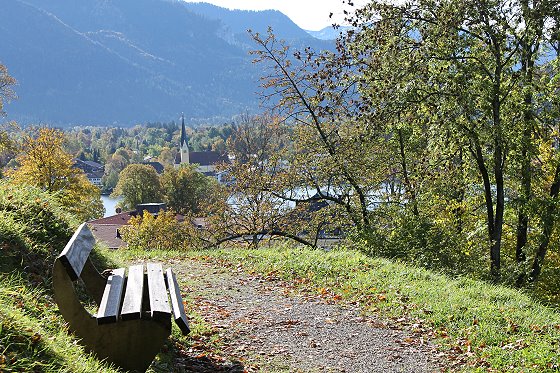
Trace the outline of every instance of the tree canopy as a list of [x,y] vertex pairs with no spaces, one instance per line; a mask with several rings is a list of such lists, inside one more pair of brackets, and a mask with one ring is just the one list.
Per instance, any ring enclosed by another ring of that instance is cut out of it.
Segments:
[[134,209],[138,204],[160,202],[163,200],[163,196],[159,177],[154,168],[148,165],[138,164],[130,164],[120,173],[118,182],[113,193],[114,196],[123,196],[122,207],[126,209]]
[[520,283],[537,280],[548,248],[554,237],[560,175],[558,151],[558,65],[560,10],[557,1],[495,0],[468,2],[453,0],[417,0],[395,4],[374,0],[347,19],[354,27],[338,39],[336,51],[317,53],[310,49],[303,51],[292,50],[270,32],[266,35],[252,35],[259,48],[253,52],[257,62],[269,67],[267,75],[263,77],[264,101],[273,103],[273,112],[292,127],[292,149],[282,154],[286,166],[277,172],[273,180],[261,187],[256,180],[250,184],[290,202],[304,202],[309,196],[300,190],[312,191],[324,201],[338,207],[337,214],[342,223],[350,225],[372,253],[405,258],[426,266],[441,267],[460,272],[489,265],[489,278]]
[[59,130],[48,128],[40,128],[36,134],[29,134],[24,137],[21,146],[21,153],[16,159],[19,167],[7,173],[11,183],[19,185],[31,185],[39,188],[44,191],[54,194],[62,206],[66,208],[81,220],[86,221],[103,215],[103,205],[100,199],[100,190],[89,182],[82,171],[74,167],[71,155],[63,150],[64,134]]

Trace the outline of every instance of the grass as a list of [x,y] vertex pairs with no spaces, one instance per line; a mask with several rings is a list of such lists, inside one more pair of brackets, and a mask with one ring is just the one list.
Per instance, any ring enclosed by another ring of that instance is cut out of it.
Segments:
[[453,279],[443,275],[382,259],[373,259],[355,251],[341,250],[326,252],[318,250],[279,248],[257,250],[237,249],[199,252],[191,255],[229,265],[242,265],[246,271],[289,281],[304,291],[318,293],[330,301],[354,303],[367,312],[429,335],[442,351],[448,352],[452,368],[467,371],[539,372],[560,370],[560,313],[537,303],[525,294],[513,289],[464,278]]
[[[560,371],[560,315],[557,310],[545,307],[519,291],[465,278],[453,278],[387,260],[371,258],[355,251],[341,249],[329,252],[285,247],[274,247],[257,250],[231,249],[208,251],[174,252],[119,250],[97,250],[96,260],[103,268],[129,264],[139,260],[166,261],[194,259],[212,261],[221,266],[241,266],[248,272],[258,273],[271,279],[277,278],[290,282],[300,291],[319,294],[328,301],[350,303],[393,324],[398,324],[428,336],[450,357],[450,366],[454,369],[469,371],[539,372]],[[14,189],[3,185],[0,189],[0,371],[59,372],[113,372],[117,371],[91,356],[70,336],[52,298],[48,273],[54,257],[68,240],[76,223],[53,203],[47,195],[35,190]],[[182,337],[174,326],[172,337],[151,367],[150,372],[169,372],[183,351],[196,345],[207,355],[220,354],[220,343],[216,331],[189,307],[193,330],[189,338]],[[195,302],[187,293],[186,303]],[[179,279],[184,285],[189,279]]]
[[48,294],[39,288],[31,287],[21,278],[16,275],[3,276],[0,281],[0,371],[5,372],[108,372],[116,372],[116,370],[101,362],[86,352],[68,333],[64,323]]

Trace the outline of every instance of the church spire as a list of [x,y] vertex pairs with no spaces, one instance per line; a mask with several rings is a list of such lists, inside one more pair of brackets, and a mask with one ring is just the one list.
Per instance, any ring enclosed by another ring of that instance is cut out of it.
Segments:
[[185,125],[184,120],[184,116],[183,112],[181,118],[182,122],[181,133],[181,138],[180,147],[187,146],[188,140],[187,138]]
[[182,113],[181,119],[182,123],[181,130],[180,153],[180,163],[183,164],[189,164],[189,156],[188,141],[184,120],[184,114]]

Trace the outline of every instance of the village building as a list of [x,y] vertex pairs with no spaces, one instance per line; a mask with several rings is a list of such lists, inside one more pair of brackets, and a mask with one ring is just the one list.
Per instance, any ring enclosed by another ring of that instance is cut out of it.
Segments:
[[85,161],[77,158],[73,160],[74,164],[74,167],[79,169],[83,171],[90,182],[94,185],[100,188],[102,187],[102,178],[104,174],[104,167],[102,164],[92,161]]
[[[137,205],[135,210],[123,212],[118,211],[115,215],[89,221],[87,223],[90,229],[94,235],[97,241],[109,248],[116,249],[127,246],[126,244],[122,239],[120,230],[124,226],[129,224],[131,218],[137,216],[142,216],[143,212],[148,212],[156,217],[161,211],[167,211],[166,203],[146,203]],[[184,221],[184,216],[177,213],[176,217],[177,221],[182,222]]]
[[176,168],[183,164],[197,164],[197,170],[205,175],[214,177],[220,181],[220,175],[217,169],[217,165],[230,162],[226,154],[221,154],[215,151],[193,152],[189,150],[188,141],[184,120],[184,115],[180,118],[182,119],[181,128],[181,137],[179,147],[179,152],[174,163]]

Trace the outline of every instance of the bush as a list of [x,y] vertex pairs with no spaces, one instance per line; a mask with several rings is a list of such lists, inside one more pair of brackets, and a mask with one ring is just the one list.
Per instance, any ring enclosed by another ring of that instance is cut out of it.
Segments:
[[130,249],[139,250],[175,250],[187,248],[188,236],[187,228],[184,223],[177,221],[175,213],[171,211],[165,211],[160,213],[157,217],[146,212],[141,216],[133,217],[128,225],[122,228],[122,237]]
[[473,273],[472,269],[477,265],[479,258],[472,254],[461,234],[446,225],[440,224],[429,217],[404,212],[394,215],[391,224],[383,229],[373,230],[367,234],[366,239],[367,244],[359,245],[361,249],[371,255],[401,260],[419,266],[430,269],[441,270],[447,273],[456,274]]

